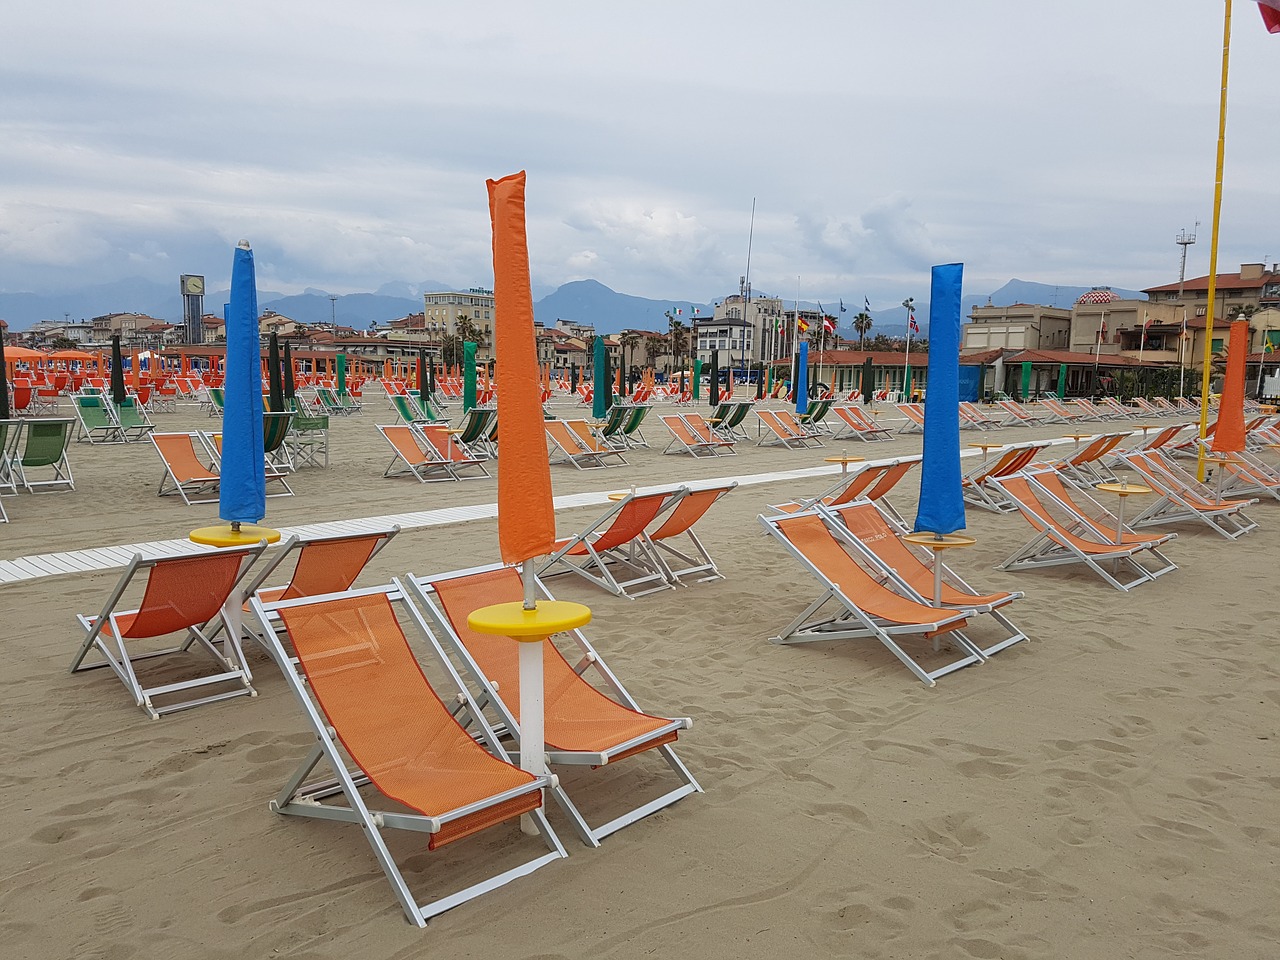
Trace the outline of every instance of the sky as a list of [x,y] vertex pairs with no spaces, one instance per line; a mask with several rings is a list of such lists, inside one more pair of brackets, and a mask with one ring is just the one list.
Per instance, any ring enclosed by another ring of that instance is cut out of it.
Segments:
[[[748,264],[755,292],[882,307],[928,296],[930,264],[964,261],[966,293],[989,293],[1009,279],[1139,288],[1178,280],[1177,233],[1201,221],[1187,276],[1208,273],[1222,50],[1222,0],[979,0],[888,3],[847,0],[629,2],[364,0],[214,4],[51,1],[5,5],[0,32],[0,292],[48,292],[135,277],[176,284],[179,273],[205,274],[211,290],[227,284],[236,240],[254,244],[261,290],[370,292],[391,281],[489,285],[492,273],[485,179],[528,170],[528,233],[535,290],[589,277],[628,295],[706,302],[736,291]],[[1280,198],[1273,159],[1280,154],[1279,37],[1266,34],[1254,2],[1235,0],[1219,271],[1280,257]]]

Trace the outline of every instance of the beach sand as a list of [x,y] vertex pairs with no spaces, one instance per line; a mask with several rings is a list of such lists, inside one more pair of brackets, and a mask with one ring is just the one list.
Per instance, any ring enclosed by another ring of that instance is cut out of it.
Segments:
[[[106,670],[72,676],[67,669],[81,636],[73,614],[98,611],[120,571],[41,579],[0,587],[5,623],[0,705],[0,954],[7,958],[237,958],[579,957],[1160,958],[1266,958],[1280,953],[1280,824],[1277,820],[1280,654],[1274,623],[1277,504],[1253,507],[1262,528],[1237,544],[1182,524],[1167,552],[1181,569],[1125,595],[1073,567],[1012,575],[992,568],[1032,535],[1020,517],[968,511],[976,545],[947,558],[977,588],[1026,592],[1010,615],[1033,639],[925,688],[880,644],[845,640],[787,648],[767,642],[819,592],[755,521],[764,504],[823,490],[830,476],[741,487],[718,505],[698,529],[727,578],[629,601],[558,577],[551,589],[594,609],[590,635],[643,707],[696,721],[677,749],[705,790],[586,849],[553,804],[548,812],[571,857],[434,919],[424,931],[408,925],[358,828],[279,816],[267,807],[310,744],[296,703],[266,656],[253,654],[258,694],[149,721]],[[6,498],[12,523],[0,527],[0,557],[179,537],[214,520],[217,510],[155,497],[161,466],[149,444],[97,447],[74,447],[75,493]],[[425,485],[380,477],[391,452],[373,426],[394,417],[374,401],[364,414],[334,423],[332,467],[291,477],[297,497],[268,500],[267,523],[277,526],[493,502],[494,480]],[[644,429],[654,448],[628,453],[632,466],[600,472],[553,467],[556,494],[817,466],[826,454],[883,457],[920,451],[919,435],[880,445],[837,441],[810,453],[741,445],[740,457],[701,461],[661,454],[666,432],[655,421]],[[420,898],[454,890],[536,843],[508,825],[431,853],[416,834],[390,834]],[[495,523],[480,521],[405,531],[376,558],[361,584],[496,560]],[[563,781],[596,823],[671,782],[662,762],[643,756],[600,771],[570,770]],[[208,428],[212,422],[189,407],[156,417],[161,429]],[[560,511],[560,533],[581,529],[602,507]],[[913,517],[917,473],[890,499]],[[1006,443],[1064,430],[1002,430]]]

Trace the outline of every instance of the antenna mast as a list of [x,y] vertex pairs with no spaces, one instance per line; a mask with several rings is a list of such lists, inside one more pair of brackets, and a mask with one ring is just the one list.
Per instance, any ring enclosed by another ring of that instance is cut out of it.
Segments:
[[1179,278],[1178,299],[1182,300],[1185,277],[1185,271],[1188,247],[1196,242],[1196,232],[1200,221],[1196,221],[1192,230],[1189,234],[1184,228],[1174,240],[1182,249]]

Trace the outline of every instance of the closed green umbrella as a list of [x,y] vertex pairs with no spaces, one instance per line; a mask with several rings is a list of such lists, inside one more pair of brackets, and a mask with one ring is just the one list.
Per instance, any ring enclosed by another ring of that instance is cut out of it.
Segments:
[[286,400],[295,399],[296,389],[290,343],[286,341],[283,348],[283,395]]
[[597,419],[604,419],[607,414],[611,389],[608,367],[606,347],[602,337],[597,336],[593,342],[593,393],[592,414]]
[[1067,373],[1068,369],[1066,363],[1061,363],[1059,367],[1059,371],[1057,387],[1057,395],[1060,399],[1065,398],[1067,379]]
[[862,399],[864,403],[869,405],[872,401],[872,396],[874,388],[874,369],[873,358],[869,356],[865,358],[862,369],[861,386]]
[[1029,400],[1031,393],[1032,371],[1032,362],[1024,360],[1021,364],[1021,390],[1024,400]]
[[113,402],[117,405],[122,404],[126,397],[126,391],[123,373],[123,362],[119,335],[112,335],[112,353],[110,387]]
[[417,385],[420,399],[424,401],[430,398],[432,394],[429,381],[430,377],[430,368],[425,348],[420,348],[418,352],[418,368]]
[[271,412],[283,412],[284,408],[283,384],[281,377],[281,363],[279,339],[277,332],[272,332],[269,339],[268,350],[268,405]]
[[692,398],[696,400],[700,398],[700,385],[702,366],[702,361],[696,358],[693,363],[693,375]]
[[711,350],[708,398],[710,406],[714,409],[718,405],[719,399],[719,373],[718,350]]
[[337,353],[336,358],[337,390],[339,396],[347,396],[346,363],[347,359],[345,353]]
[[464,380],[463,395],[463,402],[464,412],[477,407],[477,380],[476,361],[477,343],[464,340],[464,353],[463,376]]

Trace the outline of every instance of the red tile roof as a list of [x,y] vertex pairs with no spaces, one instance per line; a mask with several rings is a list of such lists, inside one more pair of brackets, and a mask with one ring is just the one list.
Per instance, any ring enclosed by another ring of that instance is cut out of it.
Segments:
[[[1259,288],[1271,282],[1280,282],[1280,274],[1264,271],[1259,277],[1243,280],[1240,273],[1217,273],[1216,288],[1218,292],[1228,289],[1250,289]],[[1207,291],[1209,275],[1186,279],[1183,285],[1184,291]],[[1159,292],[1177,291],[1179,286],[1177,282],[1148,288],[1144,288],[1143,292],[1149,294]]]

